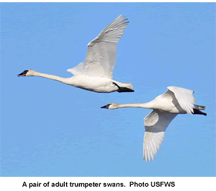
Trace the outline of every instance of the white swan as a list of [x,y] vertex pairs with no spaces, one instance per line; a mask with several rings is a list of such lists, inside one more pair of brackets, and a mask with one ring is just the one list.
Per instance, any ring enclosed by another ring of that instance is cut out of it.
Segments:
[[113,109],[127,107],[131,107],[148,108],[154,110],[144,118],[145,132],[144,136],[143,151],[143,157],[147,162],[153,160],[163,140],[165,131],[171,121],[175,118],[177,114],[184,114],[188,113],[193,114],[199,114],[206,115],[206,113],[199,111],[205,109],[205,106],[195,105],[195,99],[193,95],[194,91],[187,89],[173,86],[169,86],[167,91],[163,94],[158,96],[153,100],[147,103],[120,104],[112,103],[106,105],[100,108]]
[[38,76],[55,80],[59,81],[66,84],[74,86],[80,88],[96,92],[100,92],[107,93],[116,91],[121,92],[134,92],[133,87],[131,83],[122,83],[112,80],[112,72],[115,64],[116,56],[116,52],[117,44],[123,33],[128,23],[127,19],[121,15],[120,15],[109,25],[94,39],[88,44],[88,49],[86,58],[83,64],[82,62],[73,68],[66,70],[71,73],[75,76],[68,78],[63,78],[58,76],[41,73],[37,72],[33,70],[26,70],[17,76]]

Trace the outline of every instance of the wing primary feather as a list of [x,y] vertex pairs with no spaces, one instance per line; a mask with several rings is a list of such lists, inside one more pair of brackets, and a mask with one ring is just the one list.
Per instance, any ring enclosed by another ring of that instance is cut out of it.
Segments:
[[117,44],[120,39],[121,38],[128,23],[127,19],[121,15],[114,20],[114,21],[101,31],[101,33],[94,39],[88,44],[88,49],[83,69],[82,74],[93,76],[97,76],[112,79],[112,72],[115,64]]
[[159,149],[164,137],[165,131],[169,124],[175,117],[178,114],[173,114],[168,112],[155,109],[150,113],[150,114],[145,117],[144,122],[145,127],[146,131],[144,135],[143,152],[143,157],[147,162],[153,160],[154,160],[154,156],[157,154],[157,150]]
[[193,95],[194,91],[192,90],[187,89],[179,87],[171,86],[169,86],[168,89],[173,92],[176,98],[176,99],[183,110],[184,110],[188,113],[193,113],[193,109],[195,106],[194,107],[195,102],[195,99]]

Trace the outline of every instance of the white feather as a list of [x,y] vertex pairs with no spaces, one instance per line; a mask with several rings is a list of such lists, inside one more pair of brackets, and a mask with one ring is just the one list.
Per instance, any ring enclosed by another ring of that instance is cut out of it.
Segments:
[[154,155],[156,155],[157,151],[159,148],[162,142],[164,137],[165,131],[171,121],[175,118],[177,114],[170,113],[165,111],[154,109],[151,113],[144,118],[144,122],[145,128],[146,130],[144,135],[143,150],[143,157],[146,161],[150,161],[154,159]]
[[104,93],[108,93],[116,91],[121,92],[134,92],[133,87],[131,83],[123,83],[113,80],[112,79],[112,72],[115,64],[116,56],[116,47],[119,40],[123,34],[126,27],[128,23],[127,19],[121,15],[120,15],[109,25],[94,39],[88,44],[88,49],[85,61],[72,68],[67,70],[67,71],[72,73],[75,76],[68,78],[63,78],[58,76],[47,74],[37,72],[33,70],[26,70],[18,76],[38,76],[55,80],[59,81],[66,84],[70,85],[87,90],[97,92]]
[[67,70],[69,72],[73,74],[73,75],[77,75],[81,74],[82,70],[83,72],[84,62],[82,62],[76,66],[72,68]]
[[128,23],[126,18],[121,15],[120,15],[109,25],[103,30],[102,30],[100,34],[88,44],[88,50],[86,58],[84,63],[83,74],[87,75],[103,77],[112,79],[112,72],[115,64],[116,56],[116,52],[117,44],[119,40],[123,34],[126,27]]
[[[167,91],[163,94],[158,96],[150,102],[144,103],[136,103],[122,104],[112,103],[102,107],[103,108],[114,109],[118,108],[131,107],[135,107],[153,109],[153,111],[148,114],[144,119],[145,132],[144,136],[143,147],[143,157],[147,162],[153,160],[163,140],[166,129],[170,123],[176,116],[178,114],[182,114],[191,113],[207,115],[199,110],[204,110],[205,106],[198,105],[194,105],[195,103],[195,99],[193,95],[193,91],[181,87],[169,86]],[[193,107],[194,108],[198,111],[194,111]]]
[[169,86],[168,89],[173,92],[179,104],[182,108],[184,110],[188,113],[193,113],[194,103],[195,105],[195,99],[193,95],[193,93],[194,91],[187,89],[179,87],[171,86]]

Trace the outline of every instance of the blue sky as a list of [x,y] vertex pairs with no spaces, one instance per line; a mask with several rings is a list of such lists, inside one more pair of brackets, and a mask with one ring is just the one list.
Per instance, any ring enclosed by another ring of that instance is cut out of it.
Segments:
[[[1,8],[1,142],[1,166],[0,176],[113,176],[138,176],[142,177],[157,176],[216,176],[215,107],[215,7],[215,3],[12,3],[8,4],[2,3]],[[26,69],[33,69],[40,72],[66,77],[72,76],[66,70],[84,61],[87,50],[87,44],[121,13],[129,19],[129,23],[117,47],[117,58],[113,74],[115,80],[122,82],[131,82],[135,88],[135,93],[113,93],[107,94],[90,92],[47,79],[36,77],[16,77],[19,73]],[[120,103],[136,103],[147,102],[166,91],[167,86],[178,86],[194,90],[194,94],[197,104],[206,106],[207,117],[198,115],[178,115],[169,126],[165,134],[164,140],[153,162],[148,163],[142,159],[144,127],[143,118],[152,110],[136,108],[128,108],[113,110],[106,110],[99,107],[111,102]]]

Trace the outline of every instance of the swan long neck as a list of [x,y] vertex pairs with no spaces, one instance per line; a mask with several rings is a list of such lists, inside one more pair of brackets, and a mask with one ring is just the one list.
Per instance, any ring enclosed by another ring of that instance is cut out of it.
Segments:
[[69,78],[65,78],[53,75],[43,73],[37,72],[34,71],[33,76],[37,76],[46,78],[58,81],[63,82],[61,83],[69,84]]
[[131,107],[140,108],[147,108],[151,109],[152,107],[152,106],[151,102],[147,102],[149,103],[136,103],[122,104],[117,104],[117,108]]

